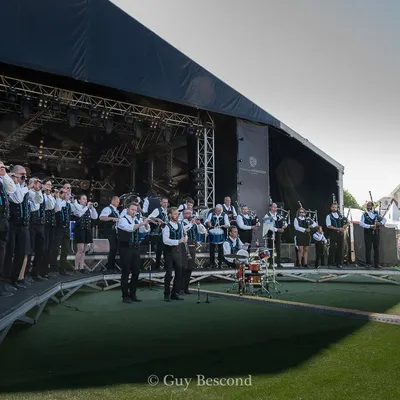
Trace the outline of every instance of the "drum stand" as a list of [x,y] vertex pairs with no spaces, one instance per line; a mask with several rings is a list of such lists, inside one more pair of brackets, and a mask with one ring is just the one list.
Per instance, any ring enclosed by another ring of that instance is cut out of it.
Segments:
[[242,295],[245,291],[245,269],[243,265],[236,260],[235,263],[236,265],[235,280],[232,285],[230,289],[227,290],[228,293],[232,291],[236,291],[237,290],[239,295]]
[[[272,273],[270,276],[269,263],[269,259],[263,261],[266,269],[265,273],[261,280],[261,287],[258,291],[262,293],[260,294],[266,293],[270,299],[271,297],[272,299],[271,288],[276,294],[280,294],[280,291],[278,287],[280,284],[276,280],[275,256],[275,232],[273,232],[272,239],[272,263],[271,265],[272,269]],[[267,243],[267,239],[265,237],[265,243]]]

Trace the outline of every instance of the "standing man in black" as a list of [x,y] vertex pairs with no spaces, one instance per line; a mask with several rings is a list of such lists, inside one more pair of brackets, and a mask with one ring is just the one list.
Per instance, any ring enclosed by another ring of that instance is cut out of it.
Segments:
[[241,209],[242,212],[236,217],[236,224],[239,230],[239,237],[243,243],[249,243],[249,247],[244,250],[250,251],[252,240],[253,235],[253,231],[257,229],[256,221],[252,220],[247,212],[249,211],[247,206],[242,206]]
[[371,268],[371,249],[373,246],[374,256],[374,267],[377,269],[381,269],[379,262],[379,251],[380,235],[379,228],[387,223],[384,217],[380,216],[378,212],[373,209],[374,205],[372,202],[367,202],[367,211],[362,214],[360,221],[360,225],[364,231],[364,237],[366,256],[366,268]]
[[[121,287],[123,302],[125,303],[140,302],[136,295],[136,291],[139,274],[140,272],[141,260],[139,252],[139,245],[138,234],[140,230],[150,231],[149,220],[138,219],[136,215],[138,211],[137,205],[131,204],[127,209],[126,215],[119,219],[117,227],[118,229],[118,236],[121,261]],[[130,285],[128,284],[130,273],[131,277]]]
[[6,297],[11,296],[14,294],[6,290],[5,289],[1,281],[3,277],[3,268],[9,231],[9,223],[10,211],[8,195],[13,194],[16,190],[16,186],[13,180],[8,176],[6,172],[6,168],[1,160],[0,162],[0,297]]
[[[185,234],[182,224],[178,222],[179,213],[177,208],[173,207],[168,212],[169,221],[163,229],[162,231],[162,235],[165,252],[165,265],[164,298],[165,302],[170,302],[172,300],[183,300],[178,294],[180,290],[182,275],[182,265],[181,246],[184,246],[187,242],[187,237]],[[173,269],[175,273],[173,287],[171,292],[170,284],[172,279],[172,273]]]
[[107,271],[111,272],[115,271],[115,260],[118,249],[118,241],[117,234],[116,225],[119,219],[119,213],[118,209],[120,202],[119,196],[113,196],[111,200],[111,204],[103,209],[100,215],[100,221],[104,221],[104,237],[108,239],[109,245],[109,253],[107,263]]
[[161,265],[161,257],[164,252],[164,258],[165,256],[164,247],[164,243],[162,237],[162,228],[167,221],[168,217],[168,199],[164,196],[159,203],[159,206],[152,211],[149,216],[152,222],[158,224],[153,226],[153,230],[152,234],[159,235],[158,240],[156,247],[156,258],[155,269],[158,270]]

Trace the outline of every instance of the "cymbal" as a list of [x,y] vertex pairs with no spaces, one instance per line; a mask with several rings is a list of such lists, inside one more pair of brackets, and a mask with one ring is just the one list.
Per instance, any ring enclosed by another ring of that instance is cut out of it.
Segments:
[[227,254],[223,257],[230,259],[233,259],[244,260],[248,258],[248,257],[238,254]]

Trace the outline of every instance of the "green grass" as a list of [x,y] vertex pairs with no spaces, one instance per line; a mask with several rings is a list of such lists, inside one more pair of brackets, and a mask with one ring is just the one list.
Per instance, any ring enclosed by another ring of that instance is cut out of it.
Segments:
[[[152,292],[146,290],[139,293],[144,302],[140,304],[126,305],[121,303],[119,291],[99,293],[86,292],[78,293],[62,305],[48,306],[37,325],[31,328],[14,327],[0,349],[0,399],[160,399],[317,399],[400,399],[399,381],[400,361],[400,327],[335,316],[281,308],[265,304],[238,302],[223,298],[211,299],[211,304],[196,304],[197,296],[186,297],[185,301],[167,304],[162,301],[162,291]],[[396,289],[383,285],[372,285],[366,292],[361,286],[344,284],[330,285],[331,290],[320,293],[321,286],[306,283],[286,284],[289,291],[283,297],[292,296],[294,301],[317,300],[317,304],[336,305],[381,312],[383,307],[391,308],[397,305]],[[197,373],[211,378],[252,376],[252,387],[207,387],[195,385]],[[160,385],[150,388],[146,379],[152,374],[162,377],[170,373],[176,377],[193,378],[187,390],[182,387]],[[231,285],[201,285],[224,290]]]

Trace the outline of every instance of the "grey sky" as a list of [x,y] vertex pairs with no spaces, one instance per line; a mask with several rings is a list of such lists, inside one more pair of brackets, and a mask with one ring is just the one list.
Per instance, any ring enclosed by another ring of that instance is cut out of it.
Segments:
[[245,1],[209,0],[196,1],[192,0],[112,0],[121,8],[197,62],[319,147],[345,166],[345,187],[354,194],[359,202],[366,200],[370,189],[376,199],[386,195],[399,184],[400,158],[398,128],[400,124],[400,23],[400,1],[393,0],[274,0]]

